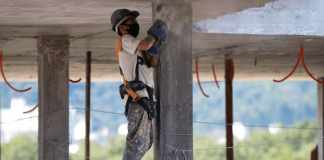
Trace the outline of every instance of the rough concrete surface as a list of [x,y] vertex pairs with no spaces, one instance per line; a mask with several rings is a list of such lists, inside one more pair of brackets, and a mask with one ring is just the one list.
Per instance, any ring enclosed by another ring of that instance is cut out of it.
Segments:
[[[192,12],[192,4],[190,0],[165,0],[161,1],[154,1],[156,6],[161,2],[169,4],[170,20],[171,28],[168,32],[169,36],[167,40],[173,43],[167,43],[162,50],[160,57],[160,66],[154,70],[154,79],[155,93],[157,100],[157,116],[154,120],[154,135],[158,141],[154,143],[154,160],[165,160],[174,159],[175,153],[179,160],[182,159],[193,160],[193,152],[185,152],[185,157],[181,154],[181,150],[193,150],[193,136],[178,136],[174,134],[193,134],[193,104],[192,91],[193,93],[192,76],[192,18],[190,14]],[[157,13],[154,6],[153,9],[155,11],[154,15],[158,17],[158,11]],[[180,149],[176,154],[174,148]]]
[[281,0],[265,4],[265,7],[253,8],[248,9],[243,11],[230,14],[220,17],[216,19],[211,19],[204,21],[199,22],[194,25],[195,31],[201,31],[211,33],[245,34],[258,34],[265,35],[263,34],[276,35],[282,34],[285,35],[309,35],[324,36],[324,1],[320,0]]
[[69,36],[63,36],[56,37],[50,36],[44,36],[37,39],[38,55],[39,63],[38,70],[39,74],[38,81],[38,92],[39,114],[39,119],[38,142],[39,142],[38,155],[39,160],[69,160],[69,110],[69,71],[68,69],[69,65]]

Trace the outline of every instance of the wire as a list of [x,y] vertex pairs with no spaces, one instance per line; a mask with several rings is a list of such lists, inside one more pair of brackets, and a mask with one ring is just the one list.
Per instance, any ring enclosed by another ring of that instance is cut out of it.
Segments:
[[39,116],[33,116],[31,117],[23,118],[15,120],[5,122],[1,122],[0,124],[2,124],[14,122],[24,120],[33,118],[37,118]]
[[55,111],[42,114],[38,115],[39,116],[34,116],[30,117],[22,118],[15,120],[5,122],[1,122],[0,124],[2,124],[14,122],[28,119],[35,118],[41,116],[50,114],[55,113],[61,111],[71,109],[69,108],[65,108],[67,109],[62,109]]
[[181,136],[190,136],[195,134],[177,134],[165,133],[161,133],[167,135]]
[[25,92],[30,90],[32,88],[30,87],[24,90],[18,90],[11,86],[7,80],[6,79],[3,71],[2,62],[2,54],[3,54],[1,51],[0,58],[0,63],[1,73],[2,75],[4,80],[8,86],[12,89],[17,92]]
[[[34,118],[45,115],[53,113],[64,110],[73,109],[87,110],[88,109],[80,108],[66,108],[68,109],[63,109],[56,111],[47,113],[41,114],[37,116],[28,117],[14,120],[5,122],[1,122],[0,124],[8,123],[24,120]],[[107,111],[93,110],[90,109],[90,111],[97,112],[107,113],[120,115],[124,115],[123,113],[109,112]]]
[[249,127],[253,127],[266,128],[274,128],[289,129],[303,129],[318,130],[324,130],[324,128],[303,128],[291,127],[287,127],[271,126],[267,126],[249,125],[237,124],[233,124],[219,123],[209,122],[193,121],[193,123],[211,124],[222,125],[226,125],[230,126],[237,125]]
[[[164,145],[175,150],[183,151],[185,152],[202,151],[211,150],[228,149],[241,148],[250,147],[261,146],[268,145],[272,145],[286,143],[293,143],[302,141],[306,141],[311,140],[318,139],[318,137],[313,137],[315,138],[301,139],[289,141],[274,142],[270,143],[258,144],[249,145],[241,146],[227,147],[211,148],[200,149],[184,150],[178,149],[174,147],[164,143],[162,144]],[[155,139],[155,141],[158,141],[159,143],[163,143],[159,141],[160,140]],[[320,137],[323,138],[324,138],[324,137]]]
[[319,83],[324,84],[324,82],[321,81],[313,77],[308,70],[305,63],[304,56],[303,47],[301,47],[301,49],[302,61],[304,68],[310,77]]
[[81,78],[75,81],[70,79],[69,80],[70,82],[75,83],[79,83],[82,79]]
[[94,159],[109,159],[114,157],[123,156],[121,155],[123,154],[114,156],[106,157],[99,157],[101,158],[95,157],[88,157],[75,154],[70,153],[70,152],[65,150],[60,147],[56,146],[55,142],[50,142],[50,144],[54,146],[56,148],[62,151],[71,155],[72,155],[85,158]]
[[69,108],[72,109],[76,109],[88,111],[98,112],[107,113],[121,115],[125,115],[122,113],[110,112],[106,111],[94,110],[90,109],[78,108]]
[[33,111],[37,108],[38,108],[38,103],[34,108],[28,111],[22,113],[24,114],[29,113]]
[[198,59],[196,59],[196,70],[197,80],[201,91],[205,97],[209,97],[209,95],[206,95],[203,90],[200,83],[199,79],[198,68]]
[[[319,138],[317,137],[313,137],[315,138],[301,139],[289,141],[274,142],[270,143],[258,144],[249,145],[241,146],[228,147],[212,148],[200,149],[186,150],[182,150],[187,152],[194,151],[210,150],[226,149],[242,148],[249,147],[261,146],[268,145],[282,144],[285,143],[293,143],[297,142],[306,141],[317,139]],[[324,138],[323,136],[322,138]]]
[[[25,114],[29,113],[33,111],[37,108],[38,108],[38,103],[34,108],[28,111],[22,113]],[[70,79],[68,80],[73,83],[77,83],[81,81],[83,79],[79,78],[81,79],[74,81]],[[73,103],[73,98],[72,100],[72,105]]]
[[[324,130],[324,128],[306,128],[288,127],[271,126],[253,125],[235,124],[218,123],[214,122],[209,122],[197,121],[193,121],[193,123],[211,124],[222,125],[231,125],[229,126],[235,125],[239,125],[247,127],[251,127],[266,128],[273,128],[290,129],[301,129],[318,130]],[[89,111],[105,113],[120,115],[124,115],[123,113],[111,112],[107,111],[95,110],[90,109]],[[15,120],[6,122],[1,122],[0,124],[8,123],[18,121],[24,120],[32,118],[35,118],[39,116],[31,116],[33,117],[29,117]],[[192,134],[180,134],[164,133],[164,130],[162,134],[167,135],[185,135],[183,136],[194,135]],[[73,109],[86,110],[88,109],[80,108],[69,108],[68,109]],[[39,115],[41,116],[47,114],[53,113],[58,111],[56,111],[52,112]],[[161,99],[162,106],[164,109],[162,97]],[[66,110],[67,109],[62,109],[62,110]],[[163,115],[164,117],[164,114]]]
[[216,78],[216,73],[215,72],[214,65],[212,65],[212,68],[215,81],[218,88],[219,89],[220,88],[218,84],[218,82]]
[[301,52],[302,54],[302,50],[301,48],[300,52],[297,62],[294,68],[290,74],[281,80],[277,80],[273,79],[273,81],[278,83],[283,81],[290,77],[295,71],[298,66],[299,63],[302,55]]
[[304,49],[302,46],[300,49],[300,52],[298,60],[293,70],[292,71],[288,76],[283,79],[278,81],[279,80],[272,80],[275,82],[281,82],[285,80],[292,75],[295,71],[298,65],[301,58],[302,58],[302,60],[303,66],[308,75],[313,79],[319,83],[324,84],[324,82],[321,81],[312,76],[312,75],[308,70],[305,63],[304,56]]

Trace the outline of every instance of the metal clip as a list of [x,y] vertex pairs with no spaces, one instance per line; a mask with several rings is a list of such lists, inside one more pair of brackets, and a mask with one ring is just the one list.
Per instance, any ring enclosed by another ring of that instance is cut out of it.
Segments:
[[175,160],[179,160],[176,154],[176,153],[178,150],[177,148],[174,153]]
[[142,97],[137,96],[136,99],[133,99],[134,102],[136,102]]
[[176,151],[181,151],[182,154],[184,158],[184,160],[186,160],[186,156],[183,150],[176,149],[174,153],[175,159],[175,160],[179,160],[176,154],[178,152]]
[[186,156],[183,150],[181,150],[182,153],[184,157],[184,160],[186,160]]

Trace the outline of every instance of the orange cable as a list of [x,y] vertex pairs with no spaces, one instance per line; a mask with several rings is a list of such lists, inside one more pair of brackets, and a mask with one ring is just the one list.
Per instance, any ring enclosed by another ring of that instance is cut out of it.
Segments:
[[24,114],[29,113],[35,110],[38,106],[38,103],[34,108],[28,111],[22,113]]
[[216,78],[216,73],[215,72],[214,65],[212,65],[212,68],[215,81],[218,88],[219,89],[220,88],[218,84],[218,82]]
[[196,71],[198,83],[201,91],[205,97],[210,97],[204,93],[199,80],[198,69],[198,59],[196,59]]
[[308,70],[306,66],[304,58],[303,47],[301,47],[302,60],[304,68],[310,77],[312,78],[319,83],[324,84],[324,82],[321,81],[313,77]]
[[255,66],[257,65],[257,59],[255,59],[254,67]]
[[0,58],[0,63],[1,73],[3,77],[3,78],[8,86],[12,89],[17,92],[25,92],[31,89],[31,87],[28,88],[24,90],[18,90],[11,86],[6,79],[3,72],[2,63],[2,54],[3,54],[1,51]]
[[81,79],[75,81],[70,79],[68,80],[73,83],[77,83],[81,81],[83,79],[79,78]]
[[274,82],[278,82],[278,83],[283,81],[290,77],[295,71],[299,63],[300,59],[302,55],[302,50],[304,49],[301,48],[299,56],[296,64],[294,68],[290,74],[288,76],[281,80],[277,80],[273,79]]

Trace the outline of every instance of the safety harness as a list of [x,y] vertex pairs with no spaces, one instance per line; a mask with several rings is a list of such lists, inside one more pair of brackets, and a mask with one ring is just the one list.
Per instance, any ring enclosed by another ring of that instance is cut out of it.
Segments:
[[[148,86],[141,81],[139,79],[138,66],[141,65],[146,65],[145,59],[139,56],[137,56],[137,62],[135,72],[136,76],[134,81],[127,82],[124,77],[124,75],[121,68],[119,66],[121,75],[122,75],[124,84],[120,85],[119,90],[121,98],[124,99],[125,94],[129,94],[126,104],[125,109],[125,116],[127,116],[129,107],[129,104],[133,101],[138,103],[144,108],[148,115],[149,120],[151,120],[156,116],[155,103],[153,97],[153,95],[154,89]],[[146,89],[148,93],[149,97],[149,105],[145,102],[144,102],[143,98],[138,96],[135,92],[139,90],[144,90],[142,89]],[[119,39],[117,43],[116,51],[119,62],[119,53],[122,49],[122,45],[121,45],[123,34]]]

